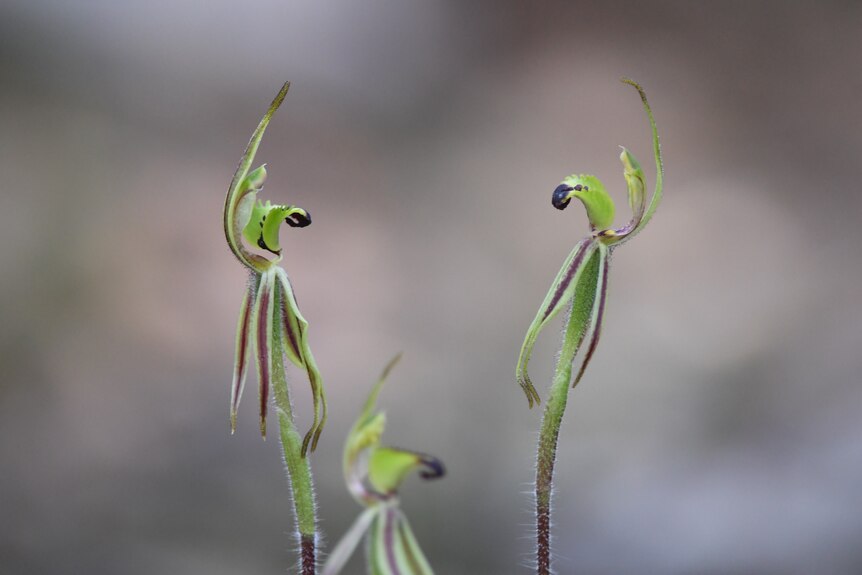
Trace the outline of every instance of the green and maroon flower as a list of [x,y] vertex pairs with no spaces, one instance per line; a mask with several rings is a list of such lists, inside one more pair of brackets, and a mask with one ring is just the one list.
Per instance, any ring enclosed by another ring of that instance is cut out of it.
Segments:
[[368,397],[362,413],[350,432],[345,446],[343,464],[346,484],[354,499],[366,508],[332,552],[323,570],[323,575],[334,575],[340,572],[363,537],[367,537],[369,573],[384,575],[433,575],[432,570],[413,533],[405,516],[399,507],[398,489],[409,473],[417,469],[422,479],[434,479],[444,476],[445,470],[440,460],[427,454],[380,445],[380,439],[385,426],[385,413],[375,411],[377,397],[388,374],[401,357],[397,356],[389,363]]
[[[327,416],[327,407],[322,380],[307,339],[308,323],[301,314],[289,279],[285,270],[277,265],[283,256],[278,233],[283,222],[292,227],[305,227],[312,222],[307,210],[291,205],[275,205],[257,200],[257,194],[261,191],[267,175],[265,166],[250,170],[260,142],[271,117],[283,101],[289,87],[286,82],[257,127],[238,166],[227,194],[224,212],[224,230],[229,247],[238,260],[249,272],[248,286],[243,299],[237,328],[235,363],[231,388],[230,417],[231,432],[235,431],[238,408],[252,353],[257,367],[259,390],[260,432],[266,436],[266,420],[271,389],[273,364],[284,356],[307,374],[312,390],[314,416],[312,426],[303,439],[302,454],[315,449]],[[253,252],[246,244],[267,254]],[[273,342],[280,342],[280,349],[273,349]]]
[[624,146],[620,155],[628,191],[629,204],[633,213],[631,220],[625,225],[616,229],[612,227],[615,209],[613,202],[600,180],[592,175],[574,174],[565,178],[552,194],[552,205],[561,210],[565,209],[573,198],[580,200],[585,207],[590,224],[591,234],[577,243],[560,270],[525,337],[516,369],[517,380],[527,396],[530,407],[540,402],[540,398],[528,375],[527,367],[536,341],[541,330],[568,304],[572,306],[569,322],[575,322],[576,350],[586,341],[588,346],[572,386],[580,381],[598,345],[604,314],[607,291],[609,258],[612,251],[636,235],[651,219],[661,199],[663,170],[657,131],[653,115],[642,88],[634,81],[623,79],[638,90],[652,128],[657,171],[656,186],[648,207],[645,198],[645,176],[640,164]]

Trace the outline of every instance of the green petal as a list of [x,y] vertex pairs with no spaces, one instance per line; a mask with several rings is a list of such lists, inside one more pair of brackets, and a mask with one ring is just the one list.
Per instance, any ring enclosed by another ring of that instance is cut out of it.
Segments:
[[243,301],[238,321],[235,345],[235,361],[231,388],[230,419],[231,434],[236,431],[237,412],[243,391],[248,369],[248,356],[254,337],[252,315],[260,276],[251,272]]
[[516,371],[516,378],[527,396],[530,407],[540,402],[539,396],[528,375],[528,364],[535,344],[540,332],[571,300],[585,265],[589,261],[597,247],[597,243],[591,238],[586,238],[577,244],[566,260],[558,273],[526,334],[521,350]]
[[380,512],[376,518],[369,537],[369,572],[373,575],[433,575],[430,565],[415,540],[403,514],[396,506],[386,506]]
[[[265,204],[260,201],[252,201],[250,209],[244,207],[244,211],[248,211],[247,222],[243,229],[243,236],[248,243],[252,245],[258,246],[261,239],[263,225],[266,215],[269,210],[269,203]],[[255,199],[257,191],[248,194],[247,198]],[[240,217],[243,217],[241,213]]]
[[585,341],[589,341],[587,349],[580,368],[572,383],[572,387],[576,386],[582,378],[599,342],[604,315],[606,299],[609,258],[609,248],[601,243],[594,257],[597,262],[592,262],[583,278],[584,283],[581,292],[576,295],[577,300],[573,308],[570,321],[578,323],[579,342],[578,347]]
[[403,546],[402,550],[411,570],[408,572],[418,575],[433,575],[433,572],[427,559],[420,547],[405,516],[399,509],[398,513],[400,517],[399,531]]
[[254,339],[259,387],[259,412],[261,436],[266,437],[266,422],[271,384],[272,365],[277,353],[271,346],[271,336],[274,324],[275,275],[270,271],[261,276],[253,310],[251,327]]
[[639,223],[643,216],[645,207],[645,178],[644,173],[639,163],[629,150],[622,146],[620,159],[624,167],[624,177],[626,181],[628,191],[629,205],[633,213],[632,222],[635,226]]
[[310,446],[312,452],[316,449],[319,438],[327,419],[327,402],[322,378],[308,342],[308,323],[300,312],[290,281],[285,270],[280,267],[275,267],[276,281],[280,309],[278,315],[282,331],[283,349],[290,360],[299,367],[306,370],[311,389],[313,402],[313,424],[303,439],[302,452],[303,458]]

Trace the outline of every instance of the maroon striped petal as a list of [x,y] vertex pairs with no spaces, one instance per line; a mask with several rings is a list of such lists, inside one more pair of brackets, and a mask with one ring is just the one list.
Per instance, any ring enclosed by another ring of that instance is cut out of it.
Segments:
[[383,541],[386,557],[386,561],[391,571],[392,575],[400,575],[400,571],[396,556],[396,538],[398,518],[397,514],[397,509],[393,507],[389,507],[380,515],[383,522]]
[[280,268],[276,268],[278,279],[277,287],[280,307],[280,317],[285,353],[297,367],[305,370],[311,387],[313,403],[313,422],[311,427],[304,437],[301,452],[304,457],[310,447],[312,452],[316,450],[320,435],[327,418],[327,404],[321,376],[307,339],[308,323],[300,312],[292,286],[286,272]]
[[252,312],[254,305],[258,281],[258,274],[250,273],[247,288],[244,296],[238,322],[235,347],[235,361],[231,388],[230,419],[231,434],[235,432],[236,428],[237,412],[243,391],[247,373],[248,363],[248,352],[252,336],[250,331]]
[[259,385],[260,429],[262,436],[266,438],[266,420],[268,403],[271,386],[272,351],[271,346],[273,325],[274,293],[274,273],[268,271],[262,274],[254,309],[254,334]]
[[583,376],[597,346],[600,338],[604,314],[607,290],[609,261],[608,252],[608,248],[603,245],[600,247],[599,260],[600,269],[598,275],[599,279],[595,294],[595,302],[593,305],[592,316],[589,326],[587,335],[589,343],[584,359],[576,377],[575,377],[572,387],[576,386]]
[[549,300],[543,308],[542,317],[542,322],[545,322],[562,307],[560,304],[566,302],[563,297],[573,282],[581,265],[592,252],[591,248],[593,244],[589,239],[582,241],[575,256],[561,274]]
[[279,270],[276,288],[278,293],[280,320],[283,334],[284,352],[293,364],[304,370],[305,366],[301,345],[304,335],[303,324],[308,325],[300,314],[294,313],[289,302],[295,299],[292,292],[292,288],[286,274],[283,270]]
[[540,402],[539,396],[529,377],[528,366],[538,336],[541,331],[572,299],[577,284],[589,259],[598,247],[598,243],[590,236],[580,241],[570,253],[559,272],[527,332],[521,350],[516,370],[516,378],[526,395],[530,407]]

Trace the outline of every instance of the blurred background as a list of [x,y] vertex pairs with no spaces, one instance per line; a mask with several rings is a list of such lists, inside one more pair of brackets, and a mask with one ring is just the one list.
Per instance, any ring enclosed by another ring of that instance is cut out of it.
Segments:
[[[617,79],[630,75],[645,86],[659,124],[667,170],[664,202],[647,231],[615,254],[603,341],[582,384],[572,394],[560,443],[554,523],[557,572],[591,574],[862,574],[862,329],[860,325],[862,5],[856,2],[599,2],[193,2],[4,0],[0,11],[0,574],[285,573],[295,564],[291,511],[278,442],[258,436],[252,374],[235,437],[227,431],[234,330],[246,276],[225,245],[220,219],[225,191],[250,134],[284,79],[293,85],[257,156],[271,174],[262,197],[305,207],[314,217],[311,228],[283,230],[284,264],[293,279],[330,398],[331,417],[314,460],[322,529],[331,548],[359,511],[341,482],[340,456],[344,438],[380,368],[398,351],[406,353],[383,394],[390,443],[441,456],[450,472],[442,482],[409,481],[402,492],[404,507],[438,574],[529,574],[533,459],[541,410],[530,411],[513,375],[521,340],[561,263],[588,225],[579,205],[560,213],[549,202],[560,179],[574,171],[598,174],[617,200],[619,224],[629,218],[617,145],[630,147],[654,181],[648,125],[636,93]],[[544,332],[531,367],[544,398],[558,344],[557,326]],[[308,425],[308,384],[293,371],[300,428]],[[348,572],[363,573],[361,553]]]

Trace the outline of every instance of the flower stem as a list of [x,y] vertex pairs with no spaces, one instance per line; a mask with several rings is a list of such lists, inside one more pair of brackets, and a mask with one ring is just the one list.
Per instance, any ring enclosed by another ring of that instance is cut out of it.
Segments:
[[572,367],[574,359],[583,340],[585,329],[585,319],[591,310],[596,290],[595,282],[586,281],[598,272],[599,258],[594,255],[588,263],[578,283],[560,353],[557,362],[554,377],[543,416],[538,444],[535,488],[536,510],[536,575],[549,575],[551,571],[550,537],[551,525],[551,502],[553,490],[553,478],[559,432],[566,406],[572,377]]
[[300,575],[316,575],[316,506],[314,489],[309,459],[301,454],[302,438],[295,425],[286,377],[282,349],[281,330],[273,329],[271,346],[273,350],[272,381],[273,391],[278,416],[283,454],[292,495],[300,554]]

